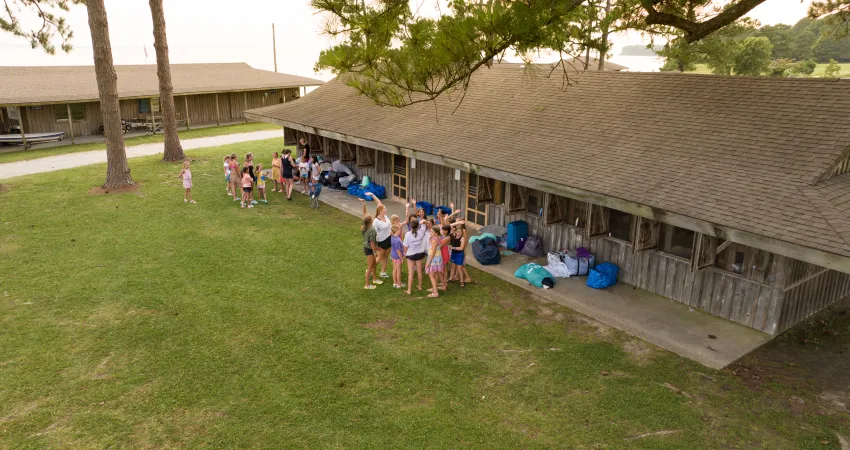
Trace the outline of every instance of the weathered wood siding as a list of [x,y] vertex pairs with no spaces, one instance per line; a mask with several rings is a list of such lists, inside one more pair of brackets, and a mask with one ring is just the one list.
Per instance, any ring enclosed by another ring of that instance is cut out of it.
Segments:
[[[216,111],[215,94],[200,94],[202,95],[175,96],[175,106],[178,118],[182,120],[184,113],[184,96],[188,101],[190,125],[207,125],[216,123]],[[66,108],[65,104],[39,105],[34,110],[31,106],[25,107],[26,131],[31,133],[63,131],[68,138],[70,130],[67,121],[56,121],[55,108]],[[248,109],[263,107],[299,98],[299,88],[286,88],[288,89],[247,91]],[[245,101],[246,93],[242,92],[218,93],[222,123],[244,120]],[[86,102],[85,120],[74,122],[74,136],[84,136],[100,134],[99,127],[103,124],[98,102]],[[124,99],[119,101],[119,110],[123,119],[139,118],[143,115],[139,112],[139,99]]]
[[[455,180],[455,169],[417,160],[414,167],[409,167],[408,173],[409,195],[419,201],[426,201],[431,203],[435,206],[448,206],[450,202],[454,202],[457,208],[465,208],[467,174],[461,171],[460,180]],[[392,166],[388,166],[390,171]]]
[[794,260],[788,267],[788,284],[784,291],[784,296],[779,323],[778,331],[783,331],[804,320],[815,313],[850,294],[850,274],[846,274],[832,270],[828,270]]
[[356,164],[348,165],[358,176],[361,180],[365,176],[369,176],[371,181],[385,187],[389,196],[391,184],[392,162],[392,155],[382,151],[378,151],[374,149],[368,149],[374,154],[374,165],[359,168]]
[[[66,133],[66,137],[70,137],[70,130],[67,121],[57,121],[55,116],[56,108],[66,109],[66,104],[57,104],[55,105],[44,105],[37,109],[33,110],[32,107],[25,107],[26,123],[26,132],[30,133],[47,132],[54,132],[61,131]],[[85,104],[85,120],[75,120],[73,124],[75,136],[84,136],[100,134],[99,127],[102,123],[102,119],[98,102],[90,102]]]
[[[502,225],[521,219],[528,223],[529,234],[541,237],[545,251],[572,249],[583,246],[595,254],[597,263],[610,262],[620,267],[619,280],[624,282],[693,307],[734,321],[770,334],[781,332],[780,318],[786,275],[784,258],[756,249],[747,249],[741,275],[710,267],[693,273],[690,260],[655,250],[646,250],[635,253],[633,244],[606,236],[586,238],[584,230],[564,223],[545,224],[543,217],[525,212],[507,213],[505,205],[487,205],[487,222]],[[811,269],[797,268],[804,273],[810,273]]]

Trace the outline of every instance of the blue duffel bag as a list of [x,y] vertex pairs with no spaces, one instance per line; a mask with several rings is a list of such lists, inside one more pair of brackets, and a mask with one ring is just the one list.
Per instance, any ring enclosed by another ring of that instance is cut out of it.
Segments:
[[347,187],[347,191],[349,195],[353,195],[357,196],[358,190],[360,186],[354,183],[352,183]]
[[415,207],[416,205],[417,210],[422,208],[427,216],[431,216],[433,213],[433,204],[425,201],[417,201]]
[[500,263],[500,250],[495,240],[488,237],[487,238],[479,239],[472,243],[473,255],[478,262],[483,265],[492,265]]
[[605,262],[598,265],[594,268],[590,269],[586,285],[589,287],[596,289],[604,289],[616,284],[619,267],[609,262]]
[[374,183],[373,183],[365,188],[367,192],[370,192],[380,199],[386,198],[386,191],[385,187]]

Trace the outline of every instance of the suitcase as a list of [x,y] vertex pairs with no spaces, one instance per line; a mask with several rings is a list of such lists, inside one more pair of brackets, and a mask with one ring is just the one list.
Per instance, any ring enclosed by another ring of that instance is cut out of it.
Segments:
[[523,221],[515,221],[508,224],[507,229],[507,247],[510,249],[515,250],[520,239],[528,237],[528,226],[527,222]]

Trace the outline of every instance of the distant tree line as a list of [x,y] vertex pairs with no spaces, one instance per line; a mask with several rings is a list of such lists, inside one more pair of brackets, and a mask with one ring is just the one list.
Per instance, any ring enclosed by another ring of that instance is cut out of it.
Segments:
[[743,19],[696,43],[687,44],[680,41],[667,45],[658,53],[667,58],[662,71],[686,71],[695,69],[696,64],[705,64],[716,74],[726,75],[773,76],[811,76],[818,63],[829,63],[825,77],[837,77],[840,70],[839,62],[850,62],[850,38],[843,34],[836,34],[835,27],[827,18],[821,19],[804,18],[793,25],[782,24],[761,26],[755,21]]

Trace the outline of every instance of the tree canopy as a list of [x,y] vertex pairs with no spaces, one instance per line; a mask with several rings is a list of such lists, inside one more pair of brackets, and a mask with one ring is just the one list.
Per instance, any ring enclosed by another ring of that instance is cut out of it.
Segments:
[[[312,0],[313,7],[326,16],[326,34],[340,39],[339,43],[322,52],[315,69],[350,74],[349,83],[381,105],[401,106],[433,99],[445,93],[463,93],[475,71],[503,57],[510,51],[522,56],[545,52],[560,55],[562,62],[568,56],[578,56],[589,48],[605,51],[608,44],[601,39],[605,26],[612,30],[637,29],[648,33],[671,35],[686,43],[695,42],[735,22],[765,0],[734,0],[728,3],[717,0],[617,0],[607,14],[600,18],[601,2],[585,0],[452,0],[448,2],[450,11],[427,18],[411,7],[410,0]],[[561,70],[569,83],[568,64],[560,62],[552,70]]]
[[[82,4],[86,0],[4,0],[4,7],[0,12],[0,30],[8,32],[14,35],[28,39],[33,49],[40,47],[49,54],[55,54],[54,37],[58,37],[61,42],[60,46],[63,51],[70,52],[72,48],[71,41],[73,37],[73,31],[67,24],[61,13],[69,11],[69,6],[73,4]],[[37,27],[30,29],[25,29],[21,24],[21,16],[28,17],[32,16]]]

